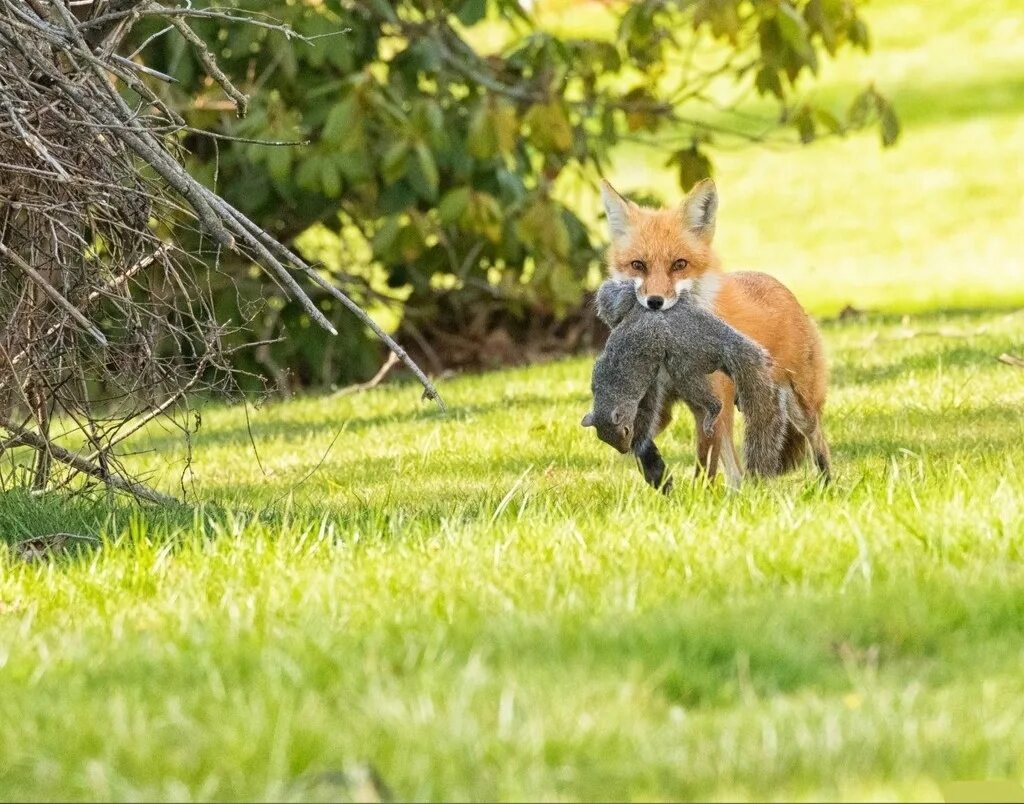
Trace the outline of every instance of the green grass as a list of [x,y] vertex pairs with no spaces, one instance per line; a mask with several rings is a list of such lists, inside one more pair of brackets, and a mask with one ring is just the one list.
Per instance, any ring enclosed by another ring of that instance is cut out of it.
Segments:
[[[254,458],[240,410],[210,407],[196,441],[195,481],[206,510],[136,512],[107,505],[43,503],[12,494],[0,500],[0,532],[12,539],[69,528],[103,537],[103,547],[43,565],[26,564],[0,551],[0,795],[4,798],[358,798],[345,773],[371,766],[400,798],[934,798],[944,780],[1024,777],[1024,508],[1018,484],[1024,461],[1024,373],[994,359],[1021,346],[1022,314],[962,312],[901,322],[880,317],[824,328],[835,371],[828,423],[839,479],[823,492],[808,472],[733,493],[682,482],[669,500],[645,489],[634,467],[576,424],[587,403],[588,361],[583,359],[448,381],[444,388],[453,412],[443,419],[405,385],[353,397],[301,399],[249,413],[263,471]],[[690,473],[692,424],[683,422],[663,442],[678,477]],[[148,446],[171,451],[175,437],[153,432]]]
[[[662,440],[678,486],[667,500],[645,489],[634,466],[577,425],[588,404],[588,358],[444,381],[450,415],[442,417],[408,384],[348,397],[309,397],[248,411],[236,407],[206,406],[190,475],[180,478],[180,434],[151,427],[131,465],[168,492],[185,485],[202,506],[142,511],[111,502],[0,495],[0,541],[66,530],[103,539],[49,563],[27,564],[0,546],[0,799],[367,799],[387,788],[399,799],[727,799],[935,799],[950,779],[1024,779],[1024,419],[1024,372],[996,362],[1000,352],[1024,353],[1024,276],[1020,247],[1023,126],[1020,111],[1023,28],[1010,2],[922,4],[889,0],[871,5],[877,53],[832,67],[822,91],[839,100],[869,74],[895,96],[907,126],[901,146],[885,153],[867,136],[781,152],[742,151],[722,156],[720,246],[728,266],[766,269],[786,280],[816,313],[849,303],[890,312],[822,326],[834,371],[827,419],[838,482],[823,491],[808,471],[737,492],[690,484],[692,423],[683,419]],[[650,156],[626,151],[616,177],[627,189],[654,185]]]

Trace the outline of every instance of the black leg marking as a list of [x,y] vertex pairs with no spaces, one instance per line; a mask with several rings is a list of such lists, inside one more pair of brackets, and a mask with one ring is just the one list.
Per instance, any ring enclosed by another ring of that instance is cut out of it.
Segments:
[[814,450],[814,458],[815,464],[820,473],[823,484],[827,486],[831,484],[832,479],[829,456],[823,452]]
[[639,466],[646,482],[656,489],[661,489],[667,493],[666,487],[671,489],[671,479],[665,480],[666,465],[656,445],[650,440],[646,440],[634,446],[634,452]]

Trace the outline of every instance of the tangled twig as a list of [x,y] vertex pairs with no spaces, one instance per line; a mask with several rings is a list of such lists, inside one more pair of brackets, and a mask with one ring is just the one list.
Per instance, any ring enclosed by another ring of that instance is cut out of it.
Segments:
[[[303,288],[300,279],[321,286],[372,329],[424,385],[425,395],[444,406],[435,388],[415,363],[348,295],[183,168],[176,134],[192,131],[146,82],[174,80],[136,62],[138,50],[125,57],[117,52],[140,19],[158,17],[167,25],[160,33],[180,36],[209,76],[244,116],[247,97],[217,65],[215,55],[189,25],[190,18],[216,19],[226,24],[253,24],[292,38],[303,39],[288,27],[236,9],[203,9],[138,0],[69,4],[64,0],[0,0],[0,441],[0,487],[7,487],[27,472],[36,487],[69,482],[72,474],[101,481],[111,488],[160,502],[167,499],[132,479],[118,463],[114,449],[154,419],[172,414],[189,393],[229,388],[231,373],[221,342],[230,325],[219,321],[204,280],[207,255],[215,262],[222,247],[246,256],[274,277],[320,326],[334,335],[334,328]],[[181,247],[173,235],[192,228],[209,237],[205,255]],[[36,457],[27,465],[26,450]]]

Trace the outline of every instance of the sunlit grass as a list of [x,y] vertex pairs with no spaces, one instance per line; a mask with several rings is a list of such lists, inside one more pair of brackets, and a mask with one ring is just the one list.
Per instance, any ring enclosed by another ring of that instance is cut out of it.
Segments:
[[[577,425],[587,402],[589,363],[583,359],[448,381],[443,385],[452,413],[441,418],[410,385],[339,398],[313,397],[249,411],[257,464],[242,410],[208,407],[195,444],[194,486],[206,509],[136,513],[104,504],[61,506],[10,495],[0,501],[0,528],[8,540],[65,529],[103,537],[103,547],[50,564],[28,565],[0,551],[0,789],[4,798],[344,798],[360,796],[357,778],[372,767],[398,798],[653,798],[869,797],[934,798],[943,780],[1024,776],[1024,511],[1018,481],[1024,462],[1024,373],[995,359],[1023,347],[1020,314],[988,313],[861,321],[824,328],[835,371],[827,422],[837,470],[836,487],[822,491],[809,471],[736,493],[690,485],[692,423],[677,423],[663,445],[680,482],[669,500],[645,489],[635,468]],[[136,467],[163,467],[175,440],[154,432]],[[165,470],[157,479],[170,489],[177,476]]]

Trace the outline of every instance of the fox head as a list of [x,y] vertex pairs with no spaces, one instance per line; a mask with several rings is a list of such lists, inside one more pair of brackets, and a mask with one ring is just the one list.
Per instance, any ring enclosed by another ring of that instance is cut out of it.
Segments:
[[613,277],[633,281],[638,301],[650,310],[668,309],[676,303],[681,293],[690,292],[709,305],[717,285],[719,265],[711,246],[715,228],[718,199],[716,187],[709,178],[694,186],[682,204],[675,208],[654,209],[642,207],[624,198],[607,182],[601,183],[601,193],[610,231],[611,243],[608,253],[609,269]]

